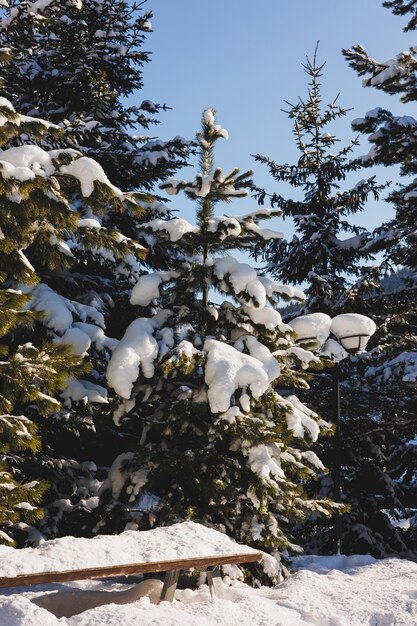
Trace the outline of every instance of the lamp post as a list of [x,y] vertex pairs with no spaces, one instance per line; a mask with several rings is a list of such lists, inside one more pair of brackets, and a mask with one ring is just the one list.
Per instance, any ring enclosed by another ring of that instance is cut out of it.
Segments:
[[[364,350],[370,338],[376,329],[375,323],[369,318],[365,316],[357,314],[342,314],[333,318],[330,328],[330,332],[336,337],[341,345],[347,353],[352,355]],[[342,471],[341,436],[341,413],[340,390],[340,361],[343,359],[337,359],[333,371],[334,422],[335,426],[334,453],[333,479],[334,483],[334,496],[336,501],[340,503],[342,499]],[[335,519],[335,529],[336,553],[340,555],[342,544],[342,517],[336,510]]]
[[[335,429],[333,469],[334,493],[335,500],[340,503],[342,499],[341,442],[341,414],[340,391],[340,361],[346,358],[350,354],[355,354],[365,349],[369,339],[376,330],[376,324],[369,318],[359,314],[342,314],[331,319],[328,315],[321,313],[313,313],[293,319],[289,324],[296,333],[298,342],[306,343],[315,342],[316,350],[332,359],[334,363],[333,371],[333,404]],[[342,521],[341,515],[336,511],[335,518],[335,529],[336,553],[341,554]],[[329,336],[333,335],[337,341]]]

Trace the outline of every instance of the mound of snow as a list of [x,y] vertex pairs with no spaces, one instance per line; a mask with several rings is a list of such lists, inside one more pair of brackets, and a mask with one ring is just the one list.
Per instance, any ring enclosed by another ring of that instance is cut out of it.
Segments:
[[[37,588],[5,591],[0,606],[0,626],[112,626],[145,624],[149,626],[248,626],[414,626],[417,622],[417,564],[406,560],[394,559],[376,560],[366,555],[347,556],[337,555],[328,557],[307,556],[295,560],[296,573],[275,588],[262,587],[255,590],[243,583],[224,578],[220,598],[211,601],[207,586],[203,585],[197,590],[177,590],[174,602],[154,605],[144,598],[126,605],[107,604],[69,618],[58,618],[30,602],[30,598],[45,593],[45,588]],[[107,591],[123,591],[128,587],[108,581],[79,581],[58,588],[83,589],[97,589]],[[56,590],[57,586],[50,586],[50,591]],[[95,539],[86,541],[94,545]],[[26,553],[27,549],[15,552]]]
[[0,546],[0,568],[2,577],[10,577],[27,573],[63,570],[165,560],[181,559],[221,554],[239,554],[255,551],[250,548],[236,543],[225,534],[193,522],[181,522],[168,527],[163,527],[148,531],[127,531],[119,535],[102,535],[92,539],[67,537],[46,541],[36,548],[26,548],[18,550],[5,546]]

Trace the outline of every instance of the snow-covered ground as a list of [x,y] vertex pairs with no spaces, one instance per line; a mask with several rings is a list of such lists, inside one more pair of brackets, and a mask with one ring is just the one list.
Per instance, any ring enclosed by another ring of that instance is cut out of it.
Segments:
[[[225,578],[221,598],[211,599],[206,584],[195,590],[177,590],[175,603],[151,604],[147,597],[128,604],[107,604],[68,618],[59,618],[32,603],[30,598],[59,590],[89,590],[118,591],[125,590],[130,586],[108,581],[82,581],[75,583],[46,585],[29,588],[2,590],[0,602],[0,626],[7,626],[131,626],[141,624],[148,626],[297,626],[305,625],[328,626],[415,626],[417,622],[417,563],[398,559],[376,560],[368,556],[341,556],[323,557],[312,556],[297,558],[293,575],[275,588],[254,589],[241,582]],[[222,539],[215,540],[216,531],[210,531],[207,549],[228,550]],[[22,566],[30,552],[21,551],[19,572],[32,570],[28,562],[28,569]],[[195,553],[200,551],[202,540],[209,536],[201,531],[196,537]],[[63,556],[63,540],[57,540],[54,548]],[[42,544],[49,563],[54,550]],[[163,551],[164,539],[159,531],[160,546]],[[116,553],[114,561],[109,555],[105,561],[119,562]],[[0,561],[5,562],[5,554],[1,554]],[[183,551],[188,552],[189,546],[183,545]],[[185,535],[189,536],[189,526]]]

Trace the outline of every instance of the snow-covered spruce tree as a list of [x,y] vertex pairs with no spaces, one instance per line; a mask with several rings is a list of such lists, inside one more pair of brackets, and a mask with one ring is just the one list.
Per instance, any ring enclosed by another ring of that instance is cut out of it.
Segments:
[[[48,497],[56,498],[64,492],[67,498],[74,495],[75,474],[81,470],[79,461],[87,458],[85,441],[76,436],[82,430],[94,428],[92,403],[107,403],[107,392],[101,381],[105,382],[105,370],[111,350],[118,342],[104,334],[106,308],[111,309],[113,303],[108,293],[113,283],[137,279],[139,246],[114,229],[105,228],[111,212],[139,209],[133,200],[111,185],[98,163],[72,150],[45,151],[38,144],[47,133],[62,133],[60,129],[44,121],[17,114],[8,100],[0,98],[0,286],[2,295],[1,334],[4,347],[1,368],[1,408],[5,415],[1,427],[3,438],[1,450],[9,467],[7,471],[17,482],[28,483],[21,477],[48,477],[50,484]],[[27,143],[10,148],[6,147],[12,138]],[[41,496],[41,490],[26,499],[29,505]],[[41,435],[44,445],[40,448],[34,431]],[[73,480],[66,490],[61,484],[71,482],[71,472]],[[77,377],[83,372],[90,372],[86,378]],[[87,493],[85,486],[78,497]],[[16,513],[11,509],[11,523]]]
[[[380,189],[373,178],[361,180],[353,187],[340,192],[340,185],[347,175],[360,169],[360,160],[352,158],[352,152],[359,142],[355,138],[346,146],[336,150],[337,138],[327,130],[333,121],[346,116],[346,110],[337,104],[337,98],[325,106],[322,105],[320,80],[324,64],[319,65],[316,58],[317,48],[312,61],[307,57],[306,63],[302,65],[310,80],[306,99],[299,98],[296,104],[288,104],[289,110],[285,111],[293,122],[293,132],[300,156],[296,164],[278,164],[271,158],[257,154],[255,160],[267,165],[271,175],[277,182],[287,183],[297,191],[295,198],[285,198],[278,193],[271,194],[268,199],[272,205],[280,208],[285,216],[293,219],[296,232],[291,240],[271,240],[264,253],[268,271],[281,280],[295,284],[308,283],[305,311],[319,311],[332,313],[344,297],[350,280],[360,275],[362,262],[371,257],[365,248],[370,235],[365,229],[351,224],[350,216],[362,210],[369,195],[378,196]],[[255,189],[259,200],[262,204],[266,196],[265,190]],[[352,233],[351,237],[340,239],[342,233]]]
[[137,134],[140,127],[146,131],[159,122],[155,116],[167,107],[145,100],[137,105],[126,106],[125,98],[143,87],[142,68],[150,59],[150,54],[142,49],[150,30],[152,13],[143,9],[144,2],[129,2],[122,0],[50,0],[44,2],[31,2],[27,0],[7,0],[1,3],[0,45],[12,48],[14,62],[4,68],[5,83],[3,93],[21,113],[38,116],[66,128],[67,132],[59,141],[55,138],[51,147],[72,147],[95,159],[101,164],[112,183],[126,190],[149,189],[184,165],[190,145],[179,137],[165,141]]
[[[358,140],[335,154],[334,148],[335,138],[325,132],[327,124],[347,113],[332,102],[322,111],[319,80],[323,67],[308,61],[304,68],[311,80],[308,98],[290,107],[289,115],[294,121],[294,131],[301,157],[295,166],[279,166],[265,158],[259,159],[268,164],[272,175],[279,181],[288,182],[296,189],[302,186],[304,197],[302,201],[284,199],[277,195],[271,199],[289,216],[294,218],[297,234],[290,242],[271,242],[266,258],[270,267],[276,264],[276,276],[289,280],[292,274],[309,283],[307,309],[327,311],[331,314],[352,311],[364,313],[376,321],[380,328],[369,348],[376,347],[383,331],[380,303],[371,308],[369,295],[378,283],[371,270],[361,267],[371,251],[382,244],[372,234],[350,227],[350,215],[363,208],[368,194],[378,197],[380,189],[371,178],[346,192],[339,192],[338,186],[348,174],[362,168],[361,159],[352,160],[352,151]],[[398,470],[391,461],[394,457],[392,445],[397,435],[386,435],[385,424],[392,423],[394,388],[381,391],[381,379],[372,381],[368,355],[346,363],[342,385],[342,440],[343,498],[350,506],[350,512],[344,515],[342,527],[342,550],[349,553],[366,552],[378,557],[390,554],[410,554],[400,531],[383,511],[396,509],[410,501],[409,490],[397,486]],[[310,381],[310,388],[299,397],[324,417],[334,415],[331,372],[322,372]],[[315,520],[313,516],[304,530],[304,540],[311,552],[334,552],[334,532],[331,522],[328,528],[324,519]],[[320,440],[316,451],[328,467],[333,463],[334,443],[332,438]],[[332,495],[333,486],[330,474],[320,483],[318,492],[321,497]],[[341,241],[339,233],[352,228],[354,237]],[[376,353],[373,368],[381,365]],[[312,484],[310,493],[315,494],[317,486]],[[351,278],[358,279],[352,287],[349,283]],[[403,403],[397,397],[397,411]]]
[[[415,328],[417,311],[415,301],[415,289],[417,262],[417,244],[415,226],[417,215],[417,160],[415,154],[417,120],[409,115],[396,115],[379,106],[353,122],[354,129],[368,135],[372,150],[361,159],[365,165],[399,165],[404,182],[396,187],[387,199],[395,208],[395,218],[375,230],[373,246],[385,249],[385,262],[391,266],[402,265],[407,275],[403,285],[390,294],[383,293],[364,302],[364,306],[379,324],[381,330],[374,339],[373,359],[364,368],[364,374],[373,385],[376,401],[373,409],[387,458],[383,465],[388,477],[388,494],[392,503],[384,508],[390,511],[391,519],[398,517],[410,518],[410,503],[416,500],[415,478],[417,471],[415,446],[411,445],[417,431],[417,412],[415,400],[417,379],[416,364],[417,347]],[[357,45],[343,52],[350,64],[363,79],[364,87],[373,87],[388,94],[399,95],[402,102],[411,103],[417,100],[417,85],[415,72],[417,65],[414,47],[384,62],[377,61],[368,54],[363,46]],[[416,29],[417,3],[399,0],[382,3],[395,13],[410,18],[404,30],[412,31]],[[406,545],[406,550],[417,551],[415,529],[397,529]]]
[[[189,518],[223,530],[238,540],[273,552],[291,548],[291,525],[313,510],[329,514],[332,505],[327,501],[307,501],[301,480],[325,468],[309,447],[326,424],[295,397],[282,390],[306,386],[302,370],[310,365],[321,367],[318,357],[293,345],[291,330],[272,306],[280,298],[303,298],[303,293],[259,275],[249,264],[237,260],[230,252],[258,247],[280,234],[259,226],[257,222],[277,213],[265,208],[241,217],[215,215],[215,205],[247,195],[251,172],[240,174],[237,167],[226,173],[213,165],[213,152],[216,142],[228,134],[215,120],[215,112],[211,108],[204,112],[201,132],[197,134],[201,168],[193,181],[169,180],[161,186],[170,194],[183,192],[197,204],[197,226],[183,219],[151,220],[142,226],[156,238],[174,245],[177,251],[166,271],[142,275],[131,293],[131,303],[137,306],[138,316],[126,330],[109,363],[106,377],[120,399],[116,415],[124,431],[137,434],[134,446],[116,459],[102,490],[102,508],[97,530],[103,532],[168,524]],[[281,572],[271,559],[268,573],[272,578]]]

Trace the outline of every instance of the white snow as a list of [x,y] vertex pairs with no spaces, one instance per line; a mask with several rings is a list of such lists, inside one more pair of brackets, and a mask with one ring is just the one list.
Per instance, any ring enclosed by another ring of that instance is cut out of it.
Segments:
[[69,165],[62,165],[60,168],[60,173],[73,176],[79,180],[81,187],[81,191],[84,197],[88,197],[94,192],[94,183],[98,181],[111,188],[115,195],[121,199],[123,199],[123,194],[118,188],[111,184],[102,167],[95,161],[88,157],[81,157],[74,160]]
[[281,314],[277,310],[267,306],[260,309],[255,309],[248,306],[243,306],[242,308],[244,312],[251,320],[254,324],[264,326],[268,330],[272,332],[277,328],[282,332],[291,332],[292,328],[288,325],[282,322]]
[[45,322],[48,327],[58,332],[64,332],[72,325],[73,318],[69,301],[58,294],[45,284],[42,283],[35,286],[31,292],[32,298],[31,297],[30,307],[37,311],[42,311],[45,316]]
[[410,52],[406,51],[399,54],[393,59],[391,59],[381,64],[382,68],[377,74],[370,79],[364,79],[364,85],[368,86],[368,80],[370,85],[375,86],[379,85],[398,76],[401,76],[407,72],[406,64],[411,60],[415,62],[415,60],[410,53]]
[[281,449],[280,444],[272,443],[270,444],[260,444],[249,449],[248,456],[249,464],[252,471],[258,475],[261,480],[265,482],[269,481],[271,477],[278,480],[285,480],[285,474],[280,464]]
[[239,545],[225,534],[193,522],[182,522],[166,527],[157,528],[149,531],[127,531],[118,535],[100,535],[92,539],[67,537],[46,541],[36,548],[26,548],[19,550],[0,545],[1,577],[9,577],[36,572],[61,571],[70,569],[94,567],[197,557],[221,554],[238,554],[257,551],[245,546]]
[[[305,433],[307,432],[313,442],[316,441],[320,433],[319,425],[317,420],[318,416],[315,412],[311,410],[305,405],[295,396],[291,395],[286,398],[286,403],[289,410],[286,417],[288,426],[289,429],[293,431],[294,435],[299,438],[304,438]],[[322,465],[321,469],[324,469]]]
[[159,288],[161,283],[168,281],[177,275],[177,273],[168,271],[166,272],[158,272],[147,274],[140,276],[131,293],[130,300],[131,304],[142,306],[142,307],[147,306],[155,299],[159,298],[160,294]]
[[222,257],[213,259],[213,270],[218,279],[222,280],[226,279],[230,282],[237,297],[242,303],[255,308],[263,308],[266,304],[266,292],[265,288],[254,269],[248,264],[237,261],[235,258],[231,257]]
[[298,299],[302,301],[306,298],[305,294],[300,290],[296,288],[286,285],[281,284],[271,280],[266,277],[259,277],[260,282],[262,283],[265,289],[267,297],[272,297],[276,294],[280,294],[284,296],[284,297]]
[[102,328],[93,324],[88,323],[84,322],[75,322],[72,327],[78,329],[88,336],[91,342],[94,343],[98,350],[102,350],[106,348],[112,351],[117,346],[119,342],[117,339],[106,336]]
[[220,232],[220,240],[224,239],[229,236],[233,236],[238,237],[241,233],[241,226],[239,222],[236,218],[232,217],[220,216],[215,216],[209,221],[208,230],[210,232]]
[[318,347],[321,347],[329,336],[332,319],[326,314],[317,312],[306,315],[300,316],[292,320],[289,324],[296,334],[298,340],[314,339],[317,341]]
[[259,398],[266,390],[279,373],[279,364],[274,358],[274,366],[262,349],[263,348],[270,354],[268,350],[258,342],[252,347],[258,358],[240,352],[232,346],[213,339],[207,339],[202,349],[208,353],[205,374],[205,381],[208,386],[208,399],[212,413],[224,413],[230,408],[231,398],[238,388],[248,388],[254,399]]
[[55,338],[55,343],[60,343],[69,345],[75,355],[85,356],[87,352],[91,345],[91,340],[89,336],[84,332],[78,328],[68,328],[62,337]]
[[72,378],[68,382],[67,387],[60,393],[65,402],[65,405],[70,407],[73,402],[82,402],[85,404],[93,402],[96,403],[108,403],[107,394],[107,390],[101,386],[86,380]]
[[[295,559],[296,572],[277,587],[262,587],[254,589],[239,581],[232,581],[227,576],[223,579],[221,598],[211,599],[206,584],[196,589],[177,590],[174,603],[151,604],[147,598],[123,605],[107,604],[69,618],[57,619],[54,615],[32,603],[29,599],[56,590],[56,586],[4,590],[0,606],[0,626],[118,626],[136,626],[141,623],[150,626],[280,626],[415,626],[417,619],[417,564],[410,561],[397,559],[376,560],[366,555],[335,555],[323,557],[308,556]],[[75,590],[92,589],[107,591],[121,591],[132,587],[108,581],[82,581],[63,585],[61,589]],[[91,556],[91,550],[97,540],[76,540],[85,542],[82,558]],[[66,560],[71,550],[70,541],[58,551]],[[25,549],[22,553],[22,562],[28,562],[31,554]],[[106,557],[114,563],[115,552],[108,548]],[[70,560],[77,568],[83,563],[75,558]],[[175,546],[177,532],[170,537]],[[117,535],[105,539],[117,542]],[[168,544],[164,537],[161,548]],[[132,535],[145,534],[128,531]],[[195,539],[198,546],[201,535]],[[8,555],[14,549],[6,548]],[[156,529],[163,532],[170,529]],[[60,539],[55,542],[67,541]]]
[[140,224],[140,228],[156,231],[165,231],[168,233],[169,237],[172,242],[177,242],[186,234],[199,231],[197,227],[192,225],[186,220],[182,218],[175,218],[170,220],[156,219]]
[[131,304],[144,307],[149,305],[152,301],[160,296],[159,287],[163,277],[158,273],[152,273],[150,274],[142,275],[138,280],[131,293],[130,300]]
[[260,228],[256,222],[247,218],[244,222],[245,229],[254,233],[260,237],[265,240],[278,239],[282,239],[284,236],[282,232],[276,231],[266,228]]
[[133,386],[139,375],[139,368],[141,367],[143,375],[147,378],[151,378],[154,372],[154,361],[158,355],[158,344],[153,335],[157,327],[156,321],[148,318],[139,318],[131,323],[128,327],[122,339],[114,350],[107,369],[107,379],[110,386],[123,398],[129,399]]
[[88,228],[101,229],[102,227],[101,223],[100,222],[97,218],[83,218],[77,220],[77,226],[81,228]]
[[7,149],[0,153],[0,163],[2,170],[2,176],[7,179],[13,178],[22,182],[33,179],[37,176],[49,176],[54,172],[55,168],[52,162],[51,154],[36,145],[25,145]]

